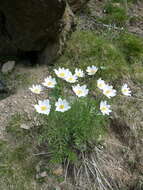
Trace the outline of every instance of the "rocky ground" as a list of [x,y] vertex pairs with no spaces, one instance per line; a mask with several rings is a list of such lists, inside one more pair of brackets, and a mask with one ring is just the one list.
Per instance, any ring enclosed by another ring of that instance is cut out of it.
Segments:
[[[32,95],[29,90],[29,88],[33,83],[40,83],[45,78],[43,77],[48,75],[48,70],[47,66],[37,66],[37,68],[33,67],[34,68],[30,67],[28,68],[23,65],[19,64],[15,66],[14,70],[10,75],[9,81],[7,85],[11,92],[12,90],[13,92],[13,88],[15,88],[13,94],[5,98],[0,101],[0,107],[1,107],[0,111],[0,115],[1,117],[0,122],[1,130],[2,130],[5,130],[4,129],[12,115],[13,115],[18,112],[19,113],[25,112],[29,114],[34,111],[33,110],[32,103],[33,105],[35,100],[34,100]],[[16,74],[19,73],[20,73],[20,77]],[[1,131],[1,135],[4,133]],[[12,77],[12,82],[11,80]]]

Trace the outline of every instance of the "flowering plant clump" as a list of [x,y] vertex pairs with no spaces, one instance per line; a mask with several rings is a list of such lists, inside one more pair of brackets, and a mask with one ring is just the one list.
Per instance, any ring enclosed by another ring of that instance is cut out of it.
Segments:
[[[42,125],[41,130],[42,141],[48,142],[49,148],[53,154],[53,158],[62,161],[65,157],[71,160],[74,160],[80,151],[84,151],[89,150],[88,148],[93,146],[93,142],[97,143],[98,141],[104,133],[105,129],[104,127],[110,114],[112,113],[112,106],[107,102],[116,96],[117,96],[117,90],[102,79],[96,77],[98,70],[101,69],[93,65],[87,67],[86,71],[75,67],[75,73],[72,73],[69,69],[63,68],[54,69],[54,73],[57,78],[53,78],[51,75],[44,79],[43,85],[34,85],[30,88],[31,92],[36,94],[36,103],[34,106],[35,110],[41,115],[39,115],[44,121]],[[125,96],[131,96],[131,91],[127,84],[123,84],[121,88],[121,93]],[[37,100],[37,96],[42,92],[48,90],[48,97],[44,100]],[[90,85],[84,82],[89,80],[93,80],[97,87],[94,89],[90,89]],[[94,97],[92,94],[92,90],[101,96]],[[88,80],[83,79],[88,78]]]

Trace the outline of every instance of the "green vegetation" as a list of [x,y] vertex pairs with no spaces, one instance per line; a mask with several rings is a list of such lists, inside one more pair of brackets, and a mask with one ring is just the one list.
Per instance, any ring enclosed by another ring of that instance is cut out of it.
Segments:
[[98,19],[102,22],[106,24],[113,25],[120,27],[123,27],[128,28],[126,27],[127,23],[131,20],[134,21],[134,18],[130,18],[129,14],[128,13],[128,9],[129,11],[130,4],[136,3],[138,1],[136,0],[110,0],[106,2],[103,8],[104,10],[104,16]]
[[[66,112],[62,113],[56,112],[55,111],[51,112],[49,116],[43,116],[44,123],[41,127],[40,138],[40,142],[48,142],[48,150],[51,154],[51,160],[56,162],[61,163],[66,159],[73,162],[78,160],[78,155],[83,152],[91,152],[94,145],[100,143],[106,133],[105,124],[107,127],[107,118],[99,113],[99,102],[98,102],[92,98],[84,98],[80,100],[74,100],[71,106],[72,108]],[[38,117],[42,117],[41,115]]]
[[0,158],[0,186],[5,190],[34,190],[35,188],[33,182],[34,184],[34,179],[36,172],[36,165],[38,161],[33,155],[32,151],[34,150],[34,144],[32,138],[29,134],[29,131],[23,130],[25,129],[20,128],[21,122],[24,121],[25,115],[15,114],[11,119],[8,126],[7,127],[7,140],[5,141],[0,141],[0,151],[1,149]]
[[[85,70],[88,65],[95,65],[99,67],[103,66],[106,69],[102,70],[96,74],[96,80],[100,77],[108,81],[114,81],[114,84],[119,83],[121,79],[124,79],[124,77],[130,75],[133,79],[133,81],[135,76],[136,82],[143,82],[140,68],[142,67],[143,51],[143,45],[142,38],[135,35],[124,32],[116,32],[113,30],[108,31],[106,30],[99,33],[97,32],[86,30],[88,31],[77,31],[72,34],[72,38],[69,41],[66,49],[63,56],[58,60],[56,67],[61,66],[67,67],[73,71],[73,68],[77,67]],[[93,81],[94,84],[95,77]]]
[[118,2],[114,2],[110,1],[106,3],[104,8],[105,16],[102,18],[101,19],[102,22],[106,24],[112,24],[120,27],[121,26],[125,26],[128,19],[127,10],[125,4],[126,3]]
[[26,114],[22,113],[24,114],[15,113],[11,118],[11,119],[8,124],[7,131],[8,135],[9,133],[9,138],[12,138],[14,136],[15,138],[13,139],[14,141],[19,143],[23,137],[23,136],[26,137],[22,140],[23,144],[24,142],[28,143],[29,142],[30,144],[30,135],[29,131],[25,130],[21,128],[20,127],[22,123],[27,123],[28,121],[27,114],[25,113]]
[[134,3],[135,3],[139,0],[112,0],[112,2],[119,3],[131,3],[129,2]]
[[32,190],[34,190],[34,186],[31,184],[34,182],[35,168],[34,169],[35,164],[35,160],[31,157],[27,146],[26,148],[23,144],[19,145],[14,146],[16,147],[10,145],[10,142],[2,142],[1,140],[0,145],[0,151],[1,149],[0,158],[0,186],[5,190],[29,190],[29,188]]
[[100,35],[95,32],[87,31],[77,31],[72,35],[72,39],[69,41],[68,46],[65,53],[62,58],[58,61],[61,63],[60,66],[64,66],[73,69],[74,67],[78,67],[83,69],[85,70],[88,65],[95,65],[99,67],[103,66],[106,67],[106,70],[99,72],[99,76],[97,72],[96,78],[104,76],[104,79],[108,79],[112,80],[112,79],[116,80],[117,79],[123,75],[128,71],[128,67],[124,57],[121,51],[115,46],[113,42],[105,37]]
[[120,45],[119,43],[120,48],[124,55],[127,61],[127,62],[131,63],[142,62],[143,56],[143,42],[141,38],[132,34],[124,34],[119,37],[119,41]]
[[0,94],[0,100],[5,98],[9,96],[11,94],[15,93],[17,89],[23,89],[28,87],[29,86],[33,84],[33,80],[34,82],[37,78],[37,76],[35,75],[31,75],[31,73],[26,71],[24,71],[23,67],[22,70],[19,70],[18,65],[17,68],[13,71],[9,73],[5,74],[4,74],[0,72],[0,81],[1,79],[4,83],[6,87],[6,92]]
[[28,86],[33,83],[33,81],[31,77],[30,79],[29,73],[18,73],[18,71],[17,71],[10,73],[6,74],[2,74],[1,72],[1,80],[2,78],[5,82],[6,80],[7,86],[11,89],[18,89],[16,88],[21,87],[23,88]]

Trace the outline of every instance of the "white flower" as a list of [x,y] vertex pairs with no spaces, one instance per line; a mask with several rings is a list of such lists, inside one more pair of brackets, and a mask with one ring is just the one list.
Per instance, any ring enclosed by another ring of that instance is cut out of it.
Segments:
[[110,108],[111,106],[107,104],[107,101],[101,101],[100,105],[100,109],[104,116],[105,114],[109,115],[110,113],[111,112],[112,112]]
[[56,74],[59,78],[65,79],[66,77],[67,76],[72,73],[68,70],[70,69],[60,68],[58,69],[54,69],[54,70]]
[[33,86],[29,88],[32,92],[36,94],[40,94],[43,89],[41,85],[33,85]]
[[66,76],[65,79],[66,81],[70,83],[74,83],[77,82],[77,76],[70,74]]
[[112,86],[106,85],[103,90],[103,94],[109,98],[116,96],[116,90],[114,90]]
[[86,72],[87,70],[88,75],[94,75],[98,70],[98,68],[96,66],[92,65],[93,66],[88,66]]
[[89,91],[87,88],[87,86],[85,85],[80,86],[78,83],[76,86],[72,86],[72,88],[75,93],[78,97],[83,97],[87,96],[87,95]]
[[39,100],[37,105],[34,105],[35,108],[38,113],[49,115],[51,107],[51,106],[48,99],[46,100],[41,101]]
[[105,81],[100,78],[100,79],[97,80],[97,87],[102,90],[103,90],[105,86],[106,86]]
[[75,75],[78,77],[84,77],[84,73],[83,70],[79,69],[76,68],[75,71]]
[[121,89],[123,95],[127,96],[131,96],[131,92],[130,89],[127,84],[123,84],[122,88]]
[[57,83],[54,77],[53,79],[50,75],[49,77],[45,78],[44,83],[42,83],[45,87],[52,88],[54,88]]
[[64,112],[70,109],[72,107],[70,107],[68,102],[64,99],[62,100],[60,97],[57,102],[55,103],[56,109],[57,110],[55,111]]

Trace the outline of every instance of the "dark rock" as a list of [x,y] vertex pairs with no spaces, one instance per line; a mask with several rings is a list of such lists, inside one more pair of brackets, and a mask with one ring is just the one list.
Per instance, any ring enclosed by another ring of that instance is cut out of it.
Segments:
[[46,47],[41,53],[39,56],[39,62],[42,63],[47,64],[51,64],[58,56],[56,55],[61,55],[65,46],[67,40],[70,36],[70,35],[74,28],[75,27],[74,22],[74,16],[72,11],[68,4],[67,3],[66,8],[63,17],[62,21],[63,23],[63,29],[61,33],[60,32],[58,41],[54,42],[48,42]]
[[71,5],[71,10],[75,12],[78,10],[84,5],[85,5],[88,0],[23,0],[25,1],[17,0],[0,0],[0,45],[1,43],[0,50],[0,57],[11,56],[15,56],[32,55],[34,51],[35,56],[43,62],[48,64],[52,62],[56,57],[61,52],[67,38],[67,36],[72,27],[73,23],[73,15],[69,10]]
[[86,5],[89,0],[68,0],[68,2],[73,12],[75,12],[79,10],[81,10],[81,7],[82,9],[84,5]]
[[8,91],[7,87],[6,86],[2,80],[0,80],[0,93],[7,93]]
[[0,56],[12,55],[16,55],[20,52],[41,51],[46,47],[48,43],[52,43],[56,41],[59,35],[62,30],[61,20],[65,10],[66,3],[62,0],[61,1],[55,0],[50,1],[44,0],[28,0],[22,1],[16,0],[10,1],[12,0],[1,0],[0,13]]

